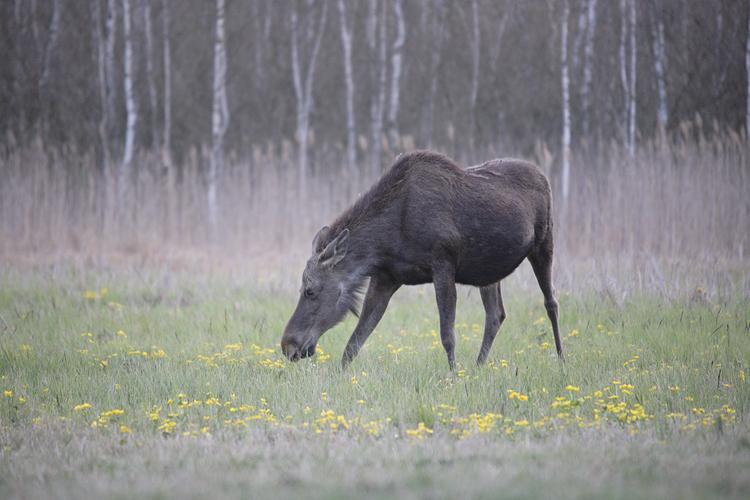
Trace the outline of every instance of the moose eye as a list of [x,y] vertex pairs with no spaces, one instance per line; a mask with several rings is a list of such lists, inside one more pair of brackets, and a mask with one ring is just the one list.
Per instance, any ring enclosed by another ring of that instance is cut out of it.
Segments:
[[304,295],[309,298],[313,297],[314,296],[314,292],[312,288],[306,288],[304,291]]

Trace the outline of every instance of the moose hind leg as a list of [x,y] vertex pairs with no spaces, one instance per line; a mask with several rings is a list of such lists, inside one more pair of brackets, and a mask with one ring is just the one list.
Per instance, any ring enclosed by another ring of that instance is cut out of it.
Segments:
[[483,340],[477,360],[478,365],[483,365],[486,361],[496,335],[506,316],[502,300],[500,282],[486,287],[480,288],[480,292],[486,315]]
[[442,265],[433,270],[433,280],[435,288],[436,298],[440,320],[440,328],[441,340],[447,355],[450,369],[451,371],[455,371],[455,337],[454,330],[456,303],[455,270],[450,266]]
[[552,282],[552,272],[553,250],[552,241],[549,236],[543,244],[528,257],[544,297],[544,303],[547,313],[552,325],[557,354],[562,360],[563,354],[558,323],[558,303],[555,297],[554,288]]

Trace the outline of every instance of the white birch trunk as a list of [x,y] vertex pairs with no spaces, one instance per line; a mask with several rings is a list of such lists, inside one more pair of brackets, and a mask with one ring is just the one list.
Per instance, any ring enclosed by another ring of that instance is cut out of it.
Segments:
[[387,116],[387,124],[390,150],[394,151],[398,148],[399,134],[397,125],[400,99],[400,84],[402,69],[402,53],[406,34],[404,21],[402,0],[395,0],[394,5],[394,10],[396,22],[396,37],[392,46],[391,61],[391,77],[389,106]]
[[60,21],[62,10],[62,5],[60,0],[54,0],[53,5],[53,11],[48,30],[48,38],[44,49],[42,70],[40,80],[40,94],[43,96],[47,95],[50,77],[52,56],[56,48],[60,29]]
[[171,165],[171,133],[172,119],[171,100],[172,86],[171,81],[172,77],[171,64],[170,29],[169,0],[162,0],[163,45],[163,66],[164,78],[163,82],[164,86],[163,95],[163,150],[164,160],[166,165]]
[[381,163],[383,120],[387,81],[386,50],[386,40],[387,36],[386,27],[386,3],[384,0],[380,2],[381,10],[380,18],[377,22],[377,37],[375,38],[376,62],[376,88],[371,106],[371,133],[370,164],[371,172],[374,177],[378,176],[381,168]]
[[319,20],[315,28],[314,19],[309,22],[309,29],[305,30],[305,47],[312,43],[312,50],[304,77],[300,62],[299,33],[296,5],[292,7],[291,18],[291,42],[293,82],[297,104],[297,136],[299,144],[298,153],[298,186],[300,194],[300,199],[304,202],[307,194],[306,186],[308,174],[308,157],[309,121],[313,103],[312,88],[322,36],[325,29],[327,14],[327,0],[324,0]]
[[212,232],[211,237],[215,237],[215,232],[218,214],[217,201],[217,192],[219,180],[223,167],[223,141],[230,120],[226,89],[226,73],[227,69],[225,35],[225,0],[216,0],[216,19],[214,45],[214,51],[212,121],[212,145],[207,182],[207,195],[209,224]]
[[746,71],[747,99],[746,122],[746,133],[749,141],[750,139],[750,0],[748,2],[748,15],[747,26],[748,28],[746,42],[746,55],[745,57]]
[[619,52],[620,74],[621,84],[623,92],[623,108],[624,114],[622,128],[625,148],[629,151],[629,125],[630,99],[629,94],[630,88],[628,79],[627,62],[626,56],[627,52],[626,48],[628,39],[628,8],[627,4],[628,0],[620,0],[621,24]]
[[629,19],[630,41],[630,78],[629,83],[630,87],[629,92],[629,121],[628,125],[629,147],[629,153],[631,157],[635,154],[636,132],[636,98],[637,56],[636,33],[636,9],[635,0],[629,0]]
[[577,74],[580,67],[580,56],[581,46],[586,35],[588,16],[587,17],[588,9],[588,0],[580,0],[577,28],[571,53],[572,54],[571,61],[571,69],[574,74]]
[[123,0],[123,26],[124,48],[124,88],[126,108],[126,127],[125,144],[121,169],[121,177],[120,192],[122,193],[126,176],[133,158],[135,146],[138,113],[133,84],[134,75],[133,52],[133,45],[131,25],[131,17],[130,0]]
[[570,108],[569,77],[568,56],[568,32],[569,10],[568,0],[564,0],[564,3],[561,20],[561,72],[563,128],[562,133],[562,187],[563,211],[567,205],[569,190],[570,164],[571,125]]
[[[116,112],[116,89],[115,45],[117,34],[117,4],[116,0],[108,0],[107,5],[106,30],[105,63],[105,67],[107,94],[107,105],[108,127],[107,133],[109,137],[110,148],[112,147],[112,138],[118,136],[115,134]],[[109,153],[113,155],[112,148]]]
[[109,118],[107,114],[107,95],[104,38],[102,27],[103,18],[100,0],[92,0],[94,16],[93,42],[96,49],[96,57],[100,115],[97,130],[100,152],[96,159],[98,168],[97,174],[94,179],[94,209],[97,213],[96,217],[100,234],[105,230],[106,212],[106,191],[108,168],[110,164],[109,143],[107,134]]
[[424,143],[428,148],[432,147],[433,135],[434,102],[437,90],[437,73],[439,69],[442,53],[442,47],[445,29],[444,22],[444,6],[442,0],[437,0],[434,7],[435,27],[433,32],[434,42],[430,64],[430,83],[428,91],[428,99],[425,113],[423,139]]
[[154,66],[152,18],[152,0],[144,0],[143,8],[146,60],[146,76],[148,87],[150,110],[151,132],[151,146],[154,150],[159,147],[157,95]]
[[582,131],[584,140],[588,140],[590,131],[591,111],[591,89],[593,70],[594,43],[596,30],[596,16],[597,0],[589,0],[587,6],[587,21],[586,38],[584,50],[583,77],[583,82],[581,94],[582,104]]
[[356,175],[356,121],[354,105],[354,86],[352,62],[352,36],[347,14],[347,9],[345,0],[338,0],[338,5],[341,23],[341,35],[343,54],[345,85],[346,115],[347,159],[348,167],[352,173]]
[[472,0],[471,4],[472,24],[471,64],[471,80],[469,92],[469,101],[468,105],[469,111],[469,126],[468,131],[470,147],[473,153],[476,125],[476,103],[478,94],[480,62],[481,35],[477,0]]
[[105,55],[106,50],[102,30],[102,24],[103,20],[102,16],[100,0],[92,0],[94,15],[94,42],[97,52],[97,71],[99,87],[99,92],[100,118],[98,126],[98,133],[102,156],[102,164],[100,167],[102,171],[110,164],[109,148],[109,144],[107,132],[109,128],[108,97],[107,78],[106,74]]
[[666,129],[668,122],[667,93],[666,91],[665,72],[666,66],[664,42],[664,23],[654,2],[654,28],[653,38],[654,64],[654,71],[656,76],[658,101],[657,108],[657,123],[659,131],[663,133]]

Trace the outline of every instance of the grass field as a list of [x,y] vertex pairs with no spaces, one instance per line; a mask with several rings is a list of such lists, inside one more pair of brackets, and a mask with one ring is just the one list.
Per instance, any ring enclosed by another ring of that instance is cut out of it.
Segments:
[[540,293],[509,285],[504,288],[507,317],[485,367],[475,367],[484,316],[477,290],[460,289],[457,322],[457,373],[450,374],[437,331],[437,314],[431,287],[400,290],[379,326],[350,368],[342,372],[338,360],[355,321],[352,317],[322,337],[316,358],[290,365],[281,355],[277,342],[296,300],[290,288],[256,279],[166,272],[57,269],[18,270],[5,266],[0,273],[0,497],[241,497],[488,497],[691,498],[714,497],[746,498],[750,497],[750,307],[743,293],[720,299],[702,290],[688,290],[682,295],[630,294],[621,302],[593,292],[560,293],[565,364],[557,360]]

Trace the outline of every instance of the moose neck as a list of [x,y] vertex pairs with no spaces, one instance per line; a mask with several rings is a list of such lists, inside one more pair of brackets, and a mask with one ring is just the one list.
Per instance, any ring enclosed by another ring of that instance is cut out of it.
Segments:
[[347,277],[347,281],[358,287],[362,282],[373,273],[378,260],[375,247],[371,243],[368,238],[362,237],[362,233],[367,231],[366,227],[360,226],[350,233],[349,244],[346,256],[341,263],[344,267]]

